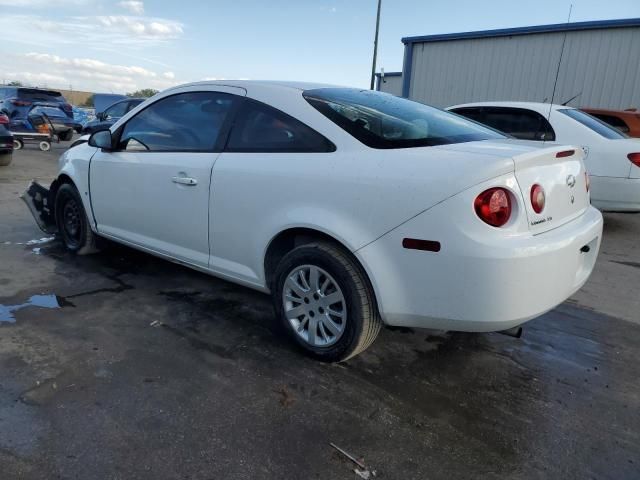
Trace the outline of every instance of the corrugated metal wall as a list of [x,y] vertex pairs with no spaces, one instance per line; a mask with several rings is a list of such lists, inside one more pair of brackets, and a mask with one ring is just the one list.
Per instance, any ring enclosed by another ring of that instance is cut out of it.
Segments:
[[377,89],[380,91],[392,94],[398,96],[402,96],[402,75],[394,75],[392,76],[385,76],[383,82],[380,81],[380,77],[378,77],[378,84]]
[[[564,34],[559,32],[502,37],[420,43],[413,44],[413,60],[409,98],[441,107],[468,102],[493,100],[550,101]],[[602,29],[568,32],[555,97],[555,103],[562,103],[578,93],[583,92],[571,105],[618,109],[640,106],[640,27]]]

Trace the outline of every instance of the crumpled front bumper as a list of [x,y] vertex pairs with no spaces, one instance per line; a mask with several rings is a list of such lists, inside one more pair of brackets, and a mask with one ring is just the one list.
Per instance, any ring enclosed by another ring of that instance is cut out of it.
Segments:
[[58,230],[56,224],[54,210],[54,197],[51,192],[54,191],[55,181],[48,190],[36,181],[32,180],[27,188],[20,196],[27,206],[32,214],[39,228],[44,232],[48,234],[55,234]]

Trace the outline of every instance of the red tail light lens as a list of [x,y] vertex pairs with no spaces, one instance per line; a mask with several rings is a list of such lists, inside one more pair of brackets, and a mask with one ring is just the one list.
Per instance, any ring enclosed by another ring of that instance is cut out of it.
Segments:
[[639,167],[640,167],[640,153],[631,153],[628,155],[628,159],[635,165]]
[[510,196],[507,190],[502,188],[492,188],[481,193],[474,201],[474,206],[476,213],[482,221],[490,225],[496,227],[500,227],[506,224],[510,218],[512,209]]
[[546,198],[545,195],[544,190],[539,184],[535,184],[531,187],[530,196],[531,202],[533,209],[535,213],[540,214],[544,210]]
[[575,154],[575,150],[565,150],[567,151],[563,151],[557,152],[556,157],[557,158],[563,158],[567,157],[572,156]]
[[590,178],[588,172],[585,171],[585,181],[586,191],[589,192],[590,188]]
[[16,106],[29,106],[33,103],[29,101],[19,100],[15,99],[17,100],[12,100],[11,103]]
[[0,114],[0,124],[7,124],[9,123],[9,119],[6,115],[2,114]]

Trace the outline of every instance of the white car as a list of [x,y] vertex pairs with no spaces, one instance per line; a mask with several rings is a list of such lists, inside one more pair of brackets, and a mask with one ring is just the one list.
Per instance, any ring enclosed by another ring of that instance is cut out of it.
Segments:
[[591,179],[591,197],[593,205],[604,211],[629,212],[640,212],[640,140],[629,138],[616,129],[581,110],[567,106],[544,103],[518,102],[478,102],[449,107],[446,109],[506,133],[518,139],[539,141],[545,145],[570,144],[581,146],[585,152],[585,163]]
[[327,361],[345,360],[371,345],[383,324],[478,332],[508,330],[557,306],[584,284],[593,269],[602,236],[602,215],[590,205],[582,152],[578,147],[532,148],[448,112],[378,92],[300,83],[229,81],[189,84],[164,91],[135,108],[108,130],[94,133],[88,141],[63,153],[58,178],[48,190],[34,182],[23,196],[43,230],[58,230],[68,250],[91,251],[98,235],[272,295],[277,314],[295,341],[314,357]]

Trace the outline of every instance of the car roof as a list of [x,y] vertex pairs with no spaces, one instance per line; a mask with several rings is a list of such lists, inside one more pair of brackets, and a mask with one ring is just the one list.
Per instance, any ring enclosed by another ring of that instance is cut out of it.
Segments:
[[311,89],[333,87],[338,87],[340,86],[314,82],[292,81],[260,80],[217,80],[207,81],[194,82],[180,85],[171,88],[170,90],[187,87],[190,87],[202,85],[212,85],[227,86],[243,88],[248,90],[253,88],[268,87],[273,87],[280,88],[284,90],[290,89],[302,91]]
[[489,107],[504,107],[528,109],[538,112],[548,113],[550,108],[553,110],[564,109],[575,109],[574,107],[540,102],[527,102],[505,101],[488,101],[486,102],[477,102],[461,104],[448,107],[446,110],[470,107],[480,107],[484,106]]
[[582,107],[581,109],[587,112],[592,112],[611,115],[616,116],[635,116],[640,115],[640,111],[636,109],[620,110],[609,109],[605,109],[586,107]]

